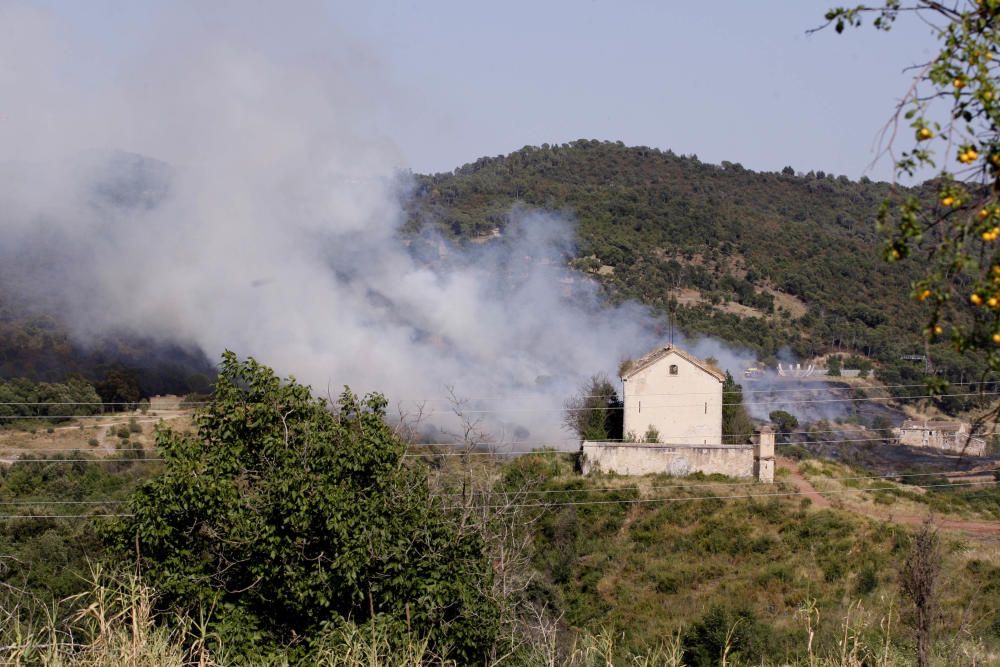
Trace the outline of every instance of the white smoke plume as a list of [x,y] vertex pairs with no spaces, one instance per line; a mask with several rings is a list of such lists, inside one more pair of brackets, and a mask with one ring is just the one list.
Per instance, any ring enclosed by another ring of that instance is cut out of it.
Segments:
[[[72,32],[43,11],[14,4],[0,6],[0,226],[3,258],[27,260],[21,291],[57,303],[81,340],[114,330],[196,345],[214,359],[226,348],[254,357],[323,391],[348,384],[357,391],[379,390],[412,413],[421,399],[441,399],[451,387],[501,440],[569,442],[558,410],[586,377],[598,371],[614,375],[620,360],[642,354],[664,339],[659,323],[637,304],[607,308],[594,284],[564,269],[573,242],[572,224],[549,215],[517,211],[503,238],[461,253],[431,235],[404,242],[397,232],[405,219],[399,202],[409,186],[400,155],[378,130],[379,107],[400,103],[373,57],[343,35],[320,32],[317,7],[270,15],[245,3],[230,5],[183,5],[163,21],[159,39],[137,50],[113,76],[80,73],[90,54],[74,43]],[[717,358],[737,376],[752,358],[704,341],[692,351]],[[448,401],[431,400],[426,412],[448,412]]]

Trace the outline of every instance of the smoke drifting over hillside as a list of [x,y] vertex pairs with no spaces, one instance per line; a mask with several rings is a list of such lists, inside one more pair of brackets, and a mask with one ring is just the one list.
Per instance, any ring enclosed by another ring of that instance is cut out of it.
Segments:
[[[443,397],[450,386],[459,397],[478,399],[469,409],[495,410],[483,424],[506,439],[565,439],[558,410],[585,377],[600,370],[613,375],[621,359],[642,354],[664,338],[655,320],[639,305],[605,306],[594,284],[563,269],[574,238],[571,223],[541,213],[518,213],[502,239],[459,252],[430,234],[406,243],[396,234],[403,219],[399,203],[409,186],[396,151],[377,131],[378,106],[397,102],[369,55],[337,35],[317,34],[309,15],[246,18],[243,3],[237,12],[192,5],[165,21],[160,40],[129,59],[127,70],[108,80],[83,77],[75,64],[87,59],[43,12],[14,5],[0,7],[0,96],[7,105],[0,120],[0,225],[3,261],[18,268],[20,293],[59,305],[77,335],[86,340],[115,329],[196,345],[213,358],[227,348],[250,355],[325,392],[349,384],[357,391],[379,390],[413,410],[411,399]],[[692,347],[696,354],[716,356],[735,372],[748,360],[707,342]],[[262,25],[283,36],[280,46],[247,26]],[[448,402],[429,402],[426,411],[448,411]]]

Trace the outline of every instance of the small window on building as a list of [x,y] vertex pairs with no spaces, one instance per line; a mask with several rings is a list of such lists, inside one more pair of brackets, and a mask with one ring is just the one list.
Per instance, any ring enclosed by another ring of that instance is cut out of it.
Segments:
[[678,375],[678,366],[676,365],[670,365],[669,368],[669,374],[672,375]]

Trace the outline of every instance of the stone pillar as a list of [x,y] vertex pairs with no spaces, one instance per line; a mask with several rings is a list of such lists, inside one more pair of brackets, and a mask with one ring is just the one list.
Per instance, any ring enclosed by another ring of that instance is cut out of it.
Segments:
[[772,425],[767,424],[756,429],[754,437],[754,476],[758,481],[766,483],[773,483],[774,479],[775,461],[774,457],[775,447],[775,433]]

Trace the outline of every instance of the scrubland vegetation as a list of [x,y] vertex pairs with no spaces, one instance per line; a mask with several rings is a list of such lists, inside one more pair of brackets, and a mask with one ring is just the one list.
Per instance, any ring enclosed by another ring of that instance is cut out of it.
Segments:
[[[623,478],[611,475],[579,476],[574,455],[546,450],[511,460],[410,449],[384,419],[382,398],[343,395],[335,407],[311,397],[307,388],[279,379],[265,367],[228,356],[214,400],[198,414],[195,433],[157,429],[159,461],[116,457],[98,462],[43,460],[18,463],[0,470],[0,501],[4,510],[0,572],[0,659],[10,664],[109,665],[113,664],[544,665],[911,665],[917,649],[916,606],[902,584],[918,530],[850,511],[854,499],[878,508],[893,502],[971,518],[996,517],[997,491],[991,488],[923,489],[914,484],[856,479],[871,473],[835,463],[802,461],[799,467],[822,490],[847,499],[823,510],[809,503],[779,468],[778,485],[765,486],[713,476]],[[930,648],[938,664],[990,664],[1000,651],[1000,542],[942,533]],[[16,518],[19,514],[119,516]]]

